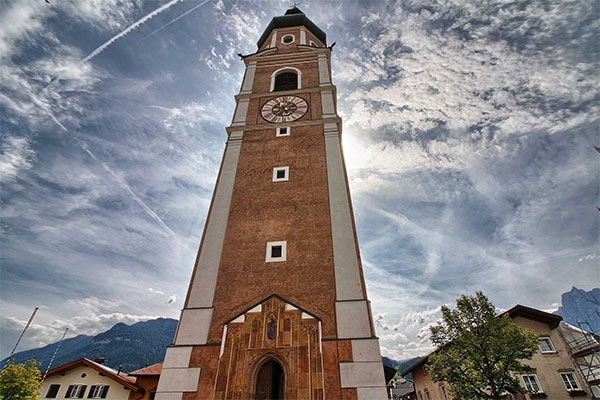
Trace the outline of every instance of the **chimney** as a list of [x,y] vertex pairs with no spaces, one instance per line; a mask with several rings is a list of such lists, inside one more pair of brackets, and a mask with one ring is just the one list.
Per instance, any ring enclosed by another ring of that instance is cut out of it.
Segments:
[[94,361],[95,362],[99,364],[104,364],[105,360],[105,358],[101,357],[97,357],[99,358],[95,358]]

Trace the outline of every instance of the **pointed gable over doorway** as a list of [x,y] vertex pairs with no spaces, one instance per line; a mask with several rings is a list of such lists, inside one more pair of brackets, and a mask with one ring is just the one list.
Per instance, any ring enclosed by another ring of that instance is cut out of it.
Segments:
[[[264,381],[264,366],[273,364],[281,368],[282,375],[278,375],[286,398],[322,398],[323,394],[321,335],[321,319],[276,295],[272,295],[237,315],[224,324],[217,377],[216,398],[235,398],[250,389],[255,391],[265,386]],[[252,393],[251,398],[259,394]],[[307,378],[297,379],[301,376]]]

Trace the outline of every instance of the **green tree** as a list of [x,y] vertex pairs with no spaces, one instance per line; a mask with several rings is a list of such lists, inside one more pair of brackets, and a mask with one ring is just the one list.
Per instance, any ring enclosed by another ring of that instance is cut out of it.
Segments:
[[41,374],[38,368],[38,363],[32,359],[23,364],[11,364],[5,369],[0,377],[0,399],[13,400],[36,400],[40,397],[38,391],[41,379]]
[[429,357],[426,369],[431,375],[432,379],[437,382],[444,381],[448,383],[451,395],[456,398],[467,400],[492,399],[506,399],[506,392],[527,392],[520,384],[519,374],[535,372],[535,369],[520,363],[524,359],[531,359],[537,350],[538,343],[537,336],[532,332],[524,330],[511,322],[509,315],[496,316],[494,306],[482,292],[478,291],[475,296],[461,296],[456,302],[457,307],[453,310],[446,306],[441,306],[443,320],[437,325],[430,328],[431,334],[430,339],[439,349]]

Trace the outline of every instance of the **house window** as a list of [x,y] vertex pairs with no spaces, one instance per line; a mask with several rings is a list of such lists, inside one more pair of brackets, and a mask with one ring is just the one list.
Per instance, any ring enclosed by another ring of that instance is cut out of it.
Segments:
[[65,398],[83,398],[87,385],[84,385],[77,384],[73,385],[69,385]]
[[542,353],[552,353],[556,352],[551,341],[550,338],[545,337],[543,338],[539,338],[538,341],[539,348]]
[[286,241],[280,241],[276,242],[267,242],[266,262],[277,262],[286,261]]
[[426,388],[425,391],[424,390],[426,400],[431,400],[431,397],[429,392]]
[[290,127],[278,127],[280,128],[276,128],[276,136],[289,136],[290,134]]
[[45,397],[46,398],[56,398],[59,390],[60,388],[60,384],[51,384]]
[[284,167],[275,167],[273,170],[273,182],[289,181],[289,168],[290,167],[286,166]]
[[419,399],[419,400],[423,400],[423,397],[421,392],[418,393]]
[[98,384],[100,385],[95,385],[91,386],[88,398],[99,399],[101,399],[106,398],[108,390],[109,390],[109,385]]
[[294,42],[295,40],[295,36],[291,34],[287,34],[287,35],[282,36],[281,41],[285,44],[290,44]]
[[310,40],[310,46],[314,47],[318,47],[317,43],[313,42],[315,41]]
[[560,374],[562,379],[565,386],[568,391],[580,390],[580,388],[576,379],[574,373],[568,372],[566,373],[562,373]]
[[537,376],[532,374],[533,375],[522,375],[522,378],[524,383],[527,390],[533,393],[537,393],[542,392],[541,387],[537,379]]

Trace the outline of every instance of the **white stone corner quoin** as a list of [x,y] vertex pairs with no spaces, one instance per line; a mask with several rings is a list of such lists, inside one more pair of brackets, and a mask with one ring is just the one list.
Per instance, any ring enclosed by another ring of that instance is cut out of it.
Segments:
[[331,227],[333,244],[336,296],[336,300],[363,300],[363,293],[359,267],[350,206],[350,202],[337,125],[336,123],[329,122],[324,124],[324,129],[328,185],[330,205]]
[[212,307],[217,280],[218,270],[220,262],[231,201],[243,135],[243,131],[233,131],[230,135],[225,152],[212,206],[205,229],[204,241],[199,255],[194,278],[191,284],[190,294],[187,307]]
[[167,348],[159,382],[157,389],[156,399],[169,400],[181,399],[184,392],[196,392],[201,372],[201,368],[189,368],[193,346],[173,346]]

